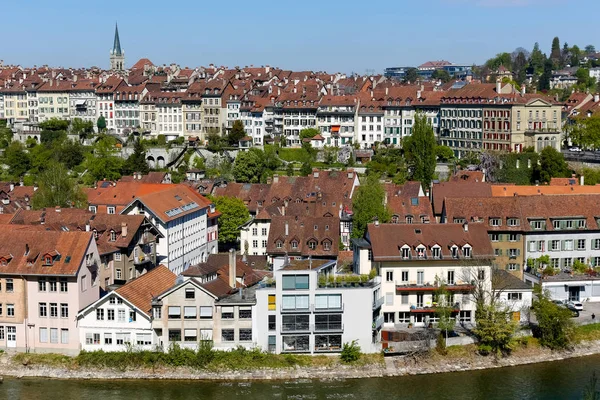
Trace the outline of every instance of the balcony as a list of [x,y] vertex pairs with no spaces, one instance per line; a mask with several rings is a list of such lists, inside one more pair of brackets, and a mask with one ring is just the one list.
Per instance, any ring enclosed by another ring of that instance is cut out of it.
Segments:
[[310,333],[313,329],[314,331],[314,326],[312,326],[307,323],[291,323],[287,324],[283,323],[281,327],[281,332],[284,333]]
[[378,330],[383,325],[384,321],[384,317],[382,315],[374,320],[372,326],[372,330]]
[[319,307],[317,308],[313,303],[312,307],[312,311],[315,313],[328,312],[343,312],[344,310],[344,303],[339,306],[337,306],[329,305],[325,307]]
[[315,333],[334,332],[343,332],[344,328],[342,323],[335,323],[329,322],[331,323],[319,323],[315,324],[314,329]]
[[[439,286],[435,284],[428,282],[424,284],[415,284],[411,282],[411,283],[396,284],[396,292],[409,292],[411,291],[424,292],[430,291],[428,292],[439,290]],[[468,292],[473,290],[474,286],[470,284],[460,281],[456,282],[458,283],[453,284],[449,284],[445,286],[445,290],[452,292]]]
[[377,299],[373,302],[373,310],[375,310],[379,308],[383,305],[384,301],[384,297],[383,296]]
[[152,259],[151,255],[143,253],[135,257],[134,258],[134,265],[139,265],[147,263],[152,261]]
[[281,313],[310,313],[311,309],[310,307],[302,308],[294,307],[296,308],[284,308],[282,304],[281,303],[280,308],[279,307]]

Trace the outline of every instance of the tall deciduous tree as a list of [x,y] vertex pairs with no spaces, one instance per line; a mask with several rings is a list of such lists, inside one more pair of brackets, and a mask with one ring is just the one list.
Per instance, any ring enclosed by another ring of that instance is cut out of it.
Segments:
[[38,209],[46,207],[75,207],[82,208],[87,205],[87,197],[83,191],[74,181],[69,175],[65,166],[56,162],[52,162],[38,178],[38,183],[39,187],[32,199],[32,204],[34,209]]
[[385,190],[376,175],[369,175],[364,183],[360,185],[353,199],[353,226],[352,237],[357,238],[362,238],[366,232],[368,224],[373,222],[375,217],[382,223],[388,222],[391,214],[384,203],[385,197]]
[[260,149],[253,148],[245,152],[239,152],[236,158],[233,170],[233,174],[237,182],[243,182],[256,183],[260,182],[265,169],[265,166],[263,158],[264,154]]
[[537,328],[533,334],[538,337],[541,344],[552,349],[559,349],[568,347],[573,341],[573,323],[571,320],[571,311],[565,307],[559,306],[553,302],[550,296],[547,292],[543,291],[540,285],[536,285],[534,289],[534,299],[532,305],[532,309],[538,323]]
[[420,113],[416,114],[412,134],[403,141],[403,148],[408,165],[412,180],[420,181],[424,187],[429,187],[435,171],[436,163],[436,141],[432,126],[427,120],[425,115]]
[[300,131],[300,139],[310,138],[311,139],[317,135],[321,133],[320,132],[318,129],[314,128],[307,128]]
[[439,80],[440,80],[444,83],[445,83],[449,82],[452,78],[449,73],[446,70],[440,69],[434,71],[432,75],[432,79]]
[[235,120],[232,127],[230,132],[227,137],[228,142],[230,146],[237,145],[241,139],[245,137],[246,135],[243,123],[241,120]]
[[419,80],[419,76],[417,68],[408,68],[405,73],[404,81],[413,83]]
[[542,150],[540,157],[540,180],[543,182],[549,182],[554,177],[567,177],[571,175],[563,155],[555,149],[551,147],[547,147]]
[[102,179],[115,180],[121,177],[121,173],[123,161],[117,154],[116,139],[109,136],[104,136],[99,139],[94,146],[93,153],[88,154],[85,162],[85,166],[87,170],[85,177],[85,182],[88,184],[92,184]]
[[31,162],[29,154],[24,151],[23,145],[19,142],[13,142],[6,148],[4,156],[4,161],[8,167],[8,171],[13,179],[17,179],[21,177],[28,171],[31,166]]
[[221,196],[213,199],[216,209],[222,214],[219,220],[219,242],[227,247],[235,246],[240,233],[240,227],[250,219],[249,212],[242,200],[234,197]]

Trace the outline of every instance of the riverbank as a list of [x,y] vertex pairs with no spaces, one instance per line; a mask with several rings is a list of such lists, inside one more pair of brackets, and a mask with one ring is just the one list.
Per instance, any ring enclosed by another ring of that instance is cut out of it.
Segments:
[[466,346],[458,348],[451,348],[448,354],[444,356],[436,354],[415,359],[410,357],[386,357],[384,361],[350,365],[342,364],[335,358],[321,366],[315,365],[284,368],[257,368],[246,370],[211,371],[184,367],[133,368],[124,370],[108,368],[94,368],[75,366],[63,366],[36,364],[22,365],[23,358],[4,354],[0,355],[0,365],[1,375],[20,378],[29,377],[61,379],[106,380],[122,379],[143,380],[155,379],[160,380],[202,380],[225,381],[287,380],[306,379],[329,380],[404,376],[488,369],[555,361],[600,354],[600,340],[579,343],[570,351],[554,351],[534,346],[517,348],[510,357],[500,358],[476,355],[474,347]]

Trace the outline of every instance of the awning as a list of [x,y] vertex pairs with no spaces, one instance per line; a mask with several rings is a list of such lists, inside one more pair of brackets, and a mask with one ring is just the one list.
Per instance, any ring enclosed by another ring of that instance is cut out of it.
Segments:
[[331,128],[331,132],[339,132],[340,130],[340,126],[332,126]]
[[75,103],[76,106],[81,106],[86,105],[86,100],[76,100]]

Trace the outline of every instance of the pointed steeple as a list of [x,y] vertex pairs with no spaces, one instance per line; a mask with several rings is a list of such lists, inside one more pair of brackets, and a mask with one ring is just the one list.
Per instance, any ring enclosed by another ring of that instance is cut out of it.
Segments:
[[122,54],[122,51],[120,43],[119,35],[118,30],[118,26],[116,22],[115,27],[114,43],[113,47],[112,54],[119,56],[123,55]]

